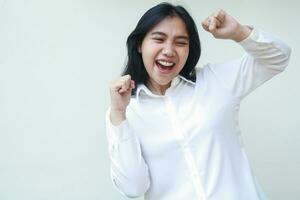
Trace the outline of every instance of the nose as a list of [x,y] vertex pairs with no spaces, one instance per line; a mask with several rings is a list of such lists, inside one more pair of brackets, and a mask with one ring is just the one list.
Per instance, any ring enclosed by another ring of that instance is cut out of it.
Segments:
[[175,56],[175,52],[172,44],[166,44],[163,49],[162,52],[165,56],[170,57],[171,57]]

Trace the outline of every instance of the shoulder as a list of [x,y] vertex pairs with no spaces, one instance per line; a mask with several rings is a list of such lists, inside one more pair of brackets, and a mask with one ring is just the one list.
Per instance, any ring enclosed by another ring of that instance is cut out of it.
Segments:
[[196,85],[202,84],[204,82],[208,82],[213,76],[213,69],[211,69],[215,66],[214,65],[210,63],[208,63],[206,64],[201,67],[199,67],[195,68],[196,78]]

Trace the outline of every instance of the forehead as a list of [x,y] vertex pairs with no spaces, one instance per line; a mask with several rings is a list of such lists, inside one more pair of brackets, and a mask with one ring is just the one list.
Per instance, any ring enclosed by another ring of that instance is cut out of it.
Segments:
[[176,16],[170,16],[165,18],[161,21],[148,32],[148,34],[150,34],[154,32],[162,32],[170,36],[179,36],[177,35],[184,36],[188,36],[186,25],[182,19]]

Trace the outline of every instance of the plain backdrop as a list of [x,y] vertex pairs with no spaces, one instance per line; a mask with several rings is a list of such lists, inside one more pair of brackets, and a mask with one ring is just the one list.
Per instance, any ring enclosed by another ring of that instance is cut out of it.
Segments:
[[[125,1],[75,0],[0,0],[0,200],[126,200],[114,188],[110,180],[109,161],[105,131],[104,114],[109,104],[109,83],[120,75],[126,59],[126,39],[143,13],[160,1],[143,1],[139,0]],[[252,25],[278,36],[293,48],[290,64],[286,70],[253,92],[241,104],[240,123],[247,152],[254,172],[270,200],[300,200],[300,153],[299,115],[300,111],[299,76],[299,17],[300,2],[296,0],[217,0],[211,1],[205,0],[186,1],[176,1],[187,8],[197,23],[202,44],[202,53],[198,66],[208,63],[221,62],[240,57],[244,53],[242,48],[232,41],[215,39],[201,28],[201,21],[218,8],[222,8],[242,23]]]

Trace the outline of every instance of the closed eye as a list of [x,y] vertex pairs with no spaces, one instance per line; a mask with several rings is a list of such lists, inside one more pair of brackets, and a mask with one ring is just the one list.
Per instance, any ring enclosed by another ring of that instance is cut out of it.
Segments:
[[188,45],[188,43],[186,42],[176,42],[177,44],[182,45]]
[[157,42],[163,42],[165,40],[162,38],[151,38]]

